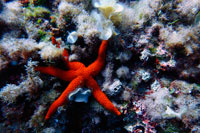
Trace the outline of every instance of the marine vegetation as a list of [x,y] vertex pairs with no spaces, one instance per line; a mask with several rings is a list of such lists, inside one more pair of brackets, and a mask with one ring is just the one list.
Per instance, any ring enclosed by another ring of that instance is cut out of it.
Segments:
[[13,132],[28,133],[32,132],[47,133],[60,133],[64,132],[71,133],[139,133],[200,133],[200,26],[200,0],[0,0],[0,128],[0,132]]

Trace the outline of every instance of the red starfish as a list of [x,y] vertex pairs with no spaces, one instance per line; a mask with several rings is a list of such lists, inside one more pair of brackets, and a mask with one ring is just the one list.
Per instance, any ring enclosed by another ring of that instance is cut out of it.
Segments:
[[50,107],[45,117],[45,120],[49,119],[53,113],[55,113],[58,107],[66,103],[67,101],[68,95],[77,88],[85,85],[92,90],[92,94],[97,101],[105,108],[111,112],[117,115],[121,115],[117,108],[114,107],[114,106],[104,93],[101,90],[99,86],[93,77],[99,73],[103,67],[105,63],[106,53],[106,49],[108,44],[108,40],[103,40],[98,52],[98,56],[96,60],[90,65],[88,67],[84,67],[86,66],[80,62],[69,62],[68,59],[69,56],[67,51],[65,50],[63,51],[63,55],[66,65],[67,66],[69,70],[66,71],[61,69],[49,66],[47,67],[41,67],[39,66],[35,68],[36,71],[58,77],[59,78],[66,81],[71,81],[68,86],[57,100],[53,102],[53,103]]

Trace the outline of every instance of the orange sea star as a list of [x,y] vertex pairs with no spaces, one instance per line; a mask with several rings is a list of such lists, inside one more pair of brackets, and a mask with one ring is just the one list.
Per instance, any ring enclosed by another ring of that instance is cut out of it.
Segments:
[[93,77],[97,75],[101,70],[103,67],[105,63],[106,53],[106,49],[108,44],[108,40],[103,40],[100,46],[97,59],[90,65],[88,67],[84,67],[86,66],[80,62],[69,62],[68,59],[69,56],[67,51],[65,50],[63,51],[63,55],[66,65],[66,66],[69,70],[66,71],[61,69],[49,66],[47,67],[43,67],[39,66],[35,68],[36,71],[40,71],[42,73],[48,74],[54,76],[55,76],[65,81],[71,81],[68,86],[57,100],[53,102],[53,103],[50,107],[45,117],[45,120],[49,119],[53,113],[57,110],[58,107],[66,103],[67,101],[68,95],[77,88],[85,85],[92,90],[92,94],[97,101],[105,108],[111,112],[117,115],[121,115],[117,108],[114,107],[114,106],[104,93],[101,90],[99,86]]

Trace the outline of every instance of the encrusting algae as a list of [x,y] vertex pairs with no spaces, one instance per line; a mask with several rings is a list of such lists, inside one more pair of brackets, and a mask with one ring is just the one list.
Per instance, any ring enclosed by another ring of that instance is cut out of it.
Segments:
[[2,132],[95,132],[130,132],[134,133],[139,132],[149,133],[164,132],[200,132],[199,120],[200,90],[200,4],[199,0],[111,0],[11,0],[0,0],[0,105],[0,127]]

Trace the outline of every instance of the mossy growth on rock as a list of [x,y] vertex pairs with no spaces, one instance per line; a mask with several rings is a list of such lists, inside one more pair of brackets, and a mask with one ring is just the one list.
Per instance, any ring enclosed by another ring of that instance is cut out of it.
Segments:
[[25,15],[26,19],[37,18],[49,18],[50,16],[50,12],[47,8],[39,6],[36,7],[30,6],[28,7],[27,7],[25,11]]

